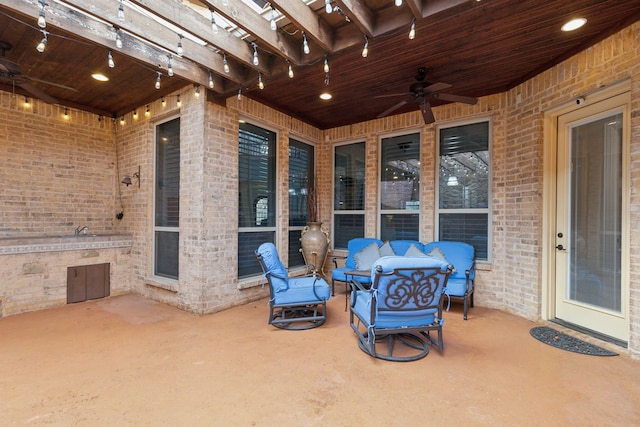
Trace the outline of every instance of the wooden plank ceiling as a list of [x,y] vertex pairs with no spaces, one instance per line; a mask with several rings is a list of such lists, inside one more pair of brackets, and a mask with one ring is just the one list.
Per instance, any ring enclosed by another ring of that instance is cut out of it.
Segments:
[[[0,88],[21,96],[40,97],[52,103],[79,108],[109,117],[118,117],[181,88],[199,85],[211,101],[221,102],[239,92],[322,129],[370,120],[405,100],[419,68],[426,69],[425,81],[451,84],[441,92],[477,98],[509,89],[640,19],[640,2],[619,0],[405,0],[397,7],[392,0],[330,0],[331,13],[327,13],[325,0],[181,0],[3,0],[0,6]],[[573,32],[561,32],[561,25],[574,16],[588,19],[586,25]],[[394,110],[393,114],[419,109],[414,100]],[[98,71],[109,77],[109,82],[97,82],[90,75]],[[47,26],[43,29],[36,24],[42,5]],[[35,47],[46,36],[47,42],[45,51],[39,53]],[[324,102],[318,95],[327,90],[334,98]],[[121,49],[115,45],[118,33],[124,41]],[[116,67],[109,68],[107,59],[110,52]],[[407,37],[414,22],[416,38]],[[361,55],[366,42],[369,49],[367,57]],[[305,38],[309,47],[309,55],[303,52]],[[162,82],[159,90],[154,87],[158,76]],[[178,54],[178,41],[183,45],[183,55]],[[431,105],[443,103],[443,99],[433,99]],[[120,4],[125,17],[118,16]],[[324,72],[325,58],[330,72]],[[287,74],[291,65],[295,77]],[[174,75],[169,76],[169,61]],[[257,87],[261,79],[265,89]],[[275,30],[270,26],[275,16]]]

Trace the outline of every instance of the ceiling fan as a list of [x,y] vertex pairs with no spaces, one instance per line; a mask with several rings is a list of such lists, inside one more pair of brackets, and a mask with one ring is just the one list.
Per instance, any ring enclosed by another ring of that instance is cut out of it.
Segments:
[[20,65],[5,58],[5,52],[13,47],[11,44],[0,40],[0,49],[1,53],[0,60],[0,83],[9,83],[14,87],[18,85],[34,97],[40,99],[45,102],[51,104],[57,104],[58,100],[30,83],[32,81],[38,82],[77,92],[75,88],[70,87],[30,77],[24,74]]
[[376,97],[385,97],[406,95],[405,99],[386,110],[377,116],[377,118],[382,118],[410,102],[416,101],[418,104],[423,116],[425,124],[433,123],[436,121],[431,108],[429,99],[438,99],[451,102],[460,102],[472,105],[477,104],[477,99],[475,98],[451,94],[440,93],[440,91],[451,87],[452,85],[445,83],[430,83],[425,81],[426,73],[426,68],[420,67],[418,73],[415,77],[417,81],[410,86],[409,93],[382,95]]

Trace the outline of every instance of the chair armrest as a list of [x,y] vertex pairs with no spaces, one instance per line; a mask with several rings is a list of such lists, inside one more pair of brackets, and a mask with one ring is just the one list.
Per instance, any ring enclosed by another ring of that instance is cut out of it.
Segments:
[[351,286],[352,290],[353,291],[357,290],[369,292],[371,290],[364,286],[364,284],[360,282],[354,277],[352,277],[350,281]]
[[337,255],[332,257],[332,261],[334,264],[335,268],[339,268],[337,262],[338,258],[346,260],[347,257],[345,256],[341,256]]

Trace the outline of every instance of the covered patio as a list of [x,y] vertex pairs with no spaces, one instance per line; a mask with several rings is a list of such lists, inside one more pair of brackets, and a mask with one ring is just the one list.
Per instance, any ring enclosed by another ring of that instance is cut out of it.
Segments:
[[283,331],[266,324],[268,309],[265,299],[201,317],[134,294],[123,295],[13,316],[0,319],[0,377],[2,381],[0,404],[3,425],[180,425],[259,426],[282,425],[314,426],[507,425],[511,426],[628,425],[640,424],[640,365],[622,349],[572,331],[568,333],[620,353],[612,357],[596,357],[559,350],[533,339],[528,330],[541,324],[498,310],[474,306],[467,322],[462,319],[461,305],[455,303],[446,315],[444,353],[433,349],[425,359],[409,363],[392,363],[371,358],[359,350],[345,311],[343,295],[339,293],[329,301],[327,324],[304,332]]

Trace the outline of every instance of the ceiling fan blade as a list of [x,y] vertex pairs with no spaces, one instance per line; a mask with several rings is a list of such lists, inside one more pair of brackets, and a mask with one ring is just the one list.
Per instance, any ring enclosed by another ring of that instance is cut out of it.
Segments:
[[457,95],[449,94],[440,93],[436,94],[433,94],[433,97],[439,99],[452,102],[459,102],[474,105],[477,103],[477,99],[475,98]]
[[413,98],[411,97],[407,97],[406,99],[396,104],[382,113],[377,116],[377,118],[381,118],[387,116],[387,115],[403,106],[409,102],[413,100]]
[[421,103],[420,101],[420,109],[422,113],[424,120],[425,124],[428,124],[433,123],[436,121],[431,108],[430,103],[426,101],[422,101]]
[[377,95],[373,97],[375,98],[379,98],[396,97],[409,95],[413,95],[410,93],[404,92],[402,93],[397,93],[389,94]]
[[27,77],[28,79],[32,81],[41,83],[57,87],[75,92],[78,92],[78,90],[72,87],[43,80],[31,77]]
[[452,85],[447,83],[439,82],[430,85],[424,88],[426,92],[427,91],[431,92],[435,92],[452,87]]
[[43,91],[32,85],[28,83],[21,83],[18,85],[24,89],[36,98],[40,99],[45,102],[49,104],[57,104],[58,100],[49,95]]

